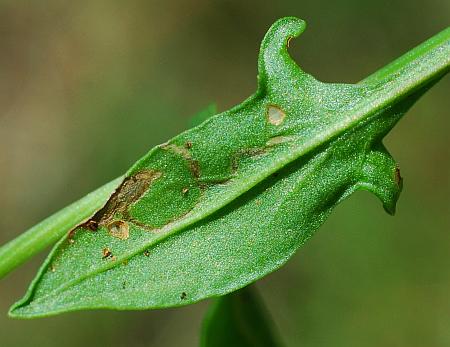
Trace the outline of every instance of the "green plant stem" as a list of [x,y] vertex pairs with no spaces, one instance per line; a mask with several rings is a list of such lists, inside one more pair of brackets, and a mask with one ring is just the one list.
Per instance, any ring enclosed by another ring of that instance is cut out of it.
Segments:
[[[375,83],[390,77],[400,72],[407,66],[411,64],[415,61],[424,56],[429,55],[431,51],[438,47],[449,43],[450,37],[450,26],[406,53],[365,78],[359,83]],[[449,69],[448,61],[450,61],[450,57],[448,57],[447,64],[444,68]]]
[[78,225],[91,216],[100,208],[103,206],[114,190],[120,183],[123,177],[119,177],[87,195],[44,220],[1,247],[0,248],[0,279],[33,256],[56,242],[68,232],[67,225]]
[[[102,207],[117,186],[124,177],[120,177],[115,180],[107,184],[83,198],[61,210],[19,236],[15,239],[0,247],[0,279],[8,273],[48,246],[54,243],[68,232],[67,227],[68,224],[75,226],[88,218],[97,210]],[[359,83],[376,83],[391,78],[414,66],[415,62],[427,58],[428,66],[424,65],[421,68],[433,70],[433,75],[438,78],[449,70],[450,62],[450,55],[446,61],[440,61],[438,66],[433,66],[433,57],[436,52],[436,48],[449,49],[444,46],[450,44],[450,28],[447,28],[397,59],[374,73]],[[418,80],[417,89],[422,85]],[[423,82],[426,82],[425,76]]]

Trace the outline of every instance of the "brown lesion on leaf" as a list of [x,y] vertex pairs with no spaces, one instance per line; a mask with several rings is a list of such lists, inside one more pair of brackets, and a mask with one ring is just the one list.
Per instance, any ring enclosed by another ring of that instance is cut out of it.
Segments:
[[108,224],[108,226],[107,227],[111,236],[115,237],[122,240],[125,240],[129,238],[129,227],[128,223],[122,220],[118,220]]
[[102,259],[106,259],[112,257],[112,253],[110,249],[107,247],[102,250]]
[[155,227],[147,224],[143,223],[135,218],[129,217],[128,221],[132,224],[138,227],[147,231],[155,231]]
[[96,231],[98,228],[98,222],[94,220],[90,220],[88,221],[84,224],[85,228],[90,230],[91,231]]
[[70,230],[68,234],[68,238],[67,239],[69,244],[73,244],[75,243],[74,238],[77,228],[73,228],[75,229]]
[[[191,149],[193,145],[191,141],[186,141],[183,146],[181,146],[171,143],[166,143],[160,146],[162,149],[171,152],[180,156],[185,160],[188,168],[192,176],[195,180],[195,182],[202,192],[209,187],[213,185],[225,183],[230,180],[231,176],[225,178],[221,178],[217,179],[208,177],[209,178],[202,177],[202,172],[200,162],[193,157],[189,150]],[[182,189],[182,194],[187,195],[190,189],[186,187]],[[184,215],[175,217],[176,219],[180,219],[190,211],[186,211]]]
[[292,136],[276,136],[271,138],[266,142],[266,146],[269,147],[271,147],[282,144],[294,141],[296,137]]
[[189,163],[189,168],[194,178],[199,179],[201,175],[201,171],[199,163],[197,160],[190,160]]
[[169,143],[166,143],[160,146],[164,150],[172,152],[181,156],[185,159],[189,161],[189,160],[193,160],[192,159],[191,153],[188,150],[188,149],[186,145],[184,147]]
[[266,115],[268,122],[272,125],[277,126],[281,125],[284,121],[286,116],[286,113],[278,106],[273,104],[269,104],[266,111]]
[[104,260],[108,259],[114,262],[115,260],[116,262],[117,258],[108,247],[107,247],[102,250],[102,259]]
[[394,178],[397,185],[400,186],[402,183],[403,179],[400,172],[400,168],[397,166],[395,169],[394,174]]
[[116,215],[123,215],[126,219],[128,216],[128,208],[139,200],[147,191],[153,182],[162,176],[161,172],[149,169],[138,171],[136,174],[126,178],[101,210],[97,212],[91,220],[97,221],[100,226],[107,225],[113,221]]
[[199,179],[201,175],[201,169],[198,160],[193,159],[192,155],[189,151],[192,147],[192,142],[188,141],[183,145],[185,146],[180,146],[173,144],[168,143],[161,145],[162,149],[176,154],[180,156],[186,160],[189,169],[195,179]]
[[[110,234],[114,237],[124,240],[129,237],[129,226],[127,222],[134,222],[128,212],[129,207],[139,201],[143,195],[147,192],[153,182],[161,177],[162,173],[158,171],[149,169],[144,169],[131,176],[127,177],[116,190],[102,209],[101,209],[91,218],[86,222],[79,226],[85,229],[95,231],[100,227],[105,226],[108,230]],[[69,233],[69,240],[74,238],[75,229]]]
[[[202,176],[201,166],[198,160],[194,159],[190,151],[189,151],[193,146],[191,141],[186,141],[183,146],[181,146],[171,143],[166,143],[160,146],[162,149],[181,156],[186,162],[189,170],[196,182],[198,186],[202,191],[213,185],[225,184],[233,178],[239,166],[239,160],[245,157],[253,157],[267,153],[267,148],[248,148],[240,149],[231,155],[230,159],[230,171],[222,177],[206,177]],[[182,190],[183,196],[189,191],[185,188]]]
[[264,148],[260,148],[256,147],[258,148],[248,148],[239,150],[233,154],[231,161],[231,170],[232,174],[235,174],[239,167],[239,161],[244,157],[253,157],[262,155],[266,153],[268,151]]

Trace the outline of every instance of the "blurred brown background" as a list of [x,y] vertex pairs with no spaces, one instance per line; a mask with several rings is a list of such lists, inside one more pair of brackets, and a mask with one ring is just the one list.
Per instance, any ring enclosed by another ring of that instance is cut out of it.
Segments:
[[[214,100],[221,111],[245,99],[256,89],[256,60],[260,41],[271,23],[279,17],[291,15],[305,19],[309,25],[307,31],[291,45],[291,53],[302,67],[324,81],[356,82],[450,24],[450,2],[446,0],[338,1],[179,1],[2,1],[0,5],[0,244],[12,238],[48,215],[123,172],[152,146],[166,140],[186,128],[189,117]],[[450,346],[450,162],[448,134],[450,130],[450,80],[448,76],[422,99],[386,139],[388,147],[402,168],[405,184],[395,218],[388,216],[375,198],[367,193],[358,193],[338,207],[322,229],[287,265],[258,284],[287,346],[398,346],[419,347]],[[0,281],[0,346],[197,346],[198,331],[207,302],[179,309],[141,312],[79,312],[33,321],[17,321],[6,318],[7,308],[22,295],[43,258],[44,254]]]

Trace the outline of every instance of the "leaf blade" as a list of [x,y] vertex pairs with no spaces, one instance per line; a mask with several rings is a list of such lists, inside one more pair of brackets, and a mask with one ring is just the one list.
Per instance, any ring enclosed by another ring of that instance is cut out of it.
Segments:
[[[277,269],[305,242],[327,217],[334,206],[357,189],[365,189],[376,193],[388,211],[393,213],[401,188],[394,161],[381,144],[381,140],[420,95],[421,90],[449,70],[450,40],[382,81],[352,85],[322,83],[300,70],[290,58],[285,46],[289,37],[298,35],[304,28],[304,22],[294,18],[285,18],[274,24],[261,45],[259,87],[256,94],[231,110],[215,116],[193,129],[152,150],[132,167],[113,198],[94,220],[101,227],[95,234],[82,227],[74,236],[74,243],[62,242],[54,252],[25,298],[11,309],[10,316],[28,318],[87,308],[143,309],[185,305],[208,297],[222,295],[242,287]],[[111,236],[110,221],[124,220],[130,228],[130,237],[121,241]]]

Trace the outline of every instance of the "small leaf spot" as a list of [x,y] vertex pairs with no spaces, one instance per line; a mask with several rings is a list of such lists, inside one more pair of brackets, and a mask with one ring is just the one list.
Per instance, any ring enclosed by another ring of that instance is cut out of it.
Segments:
[[187,295],[185,292],[182,292],[180,296],[181,301],[182,300],[186,299]]
[[104,248],[102,251],[102,259],[110,259],[112,261],[116,261],[117,259],[117,257],[113,255],[110,249],[108,248]]
[[112,253],[110,249],[108,248],[104,248],[102,251],[102,258],[105,259],[113,255],[112,254]]
[[147,249],[144,253],[145,256],[148,257],[150,256],[150,251],[148,250]]
[[187,149],[191,149],[193,145],[191,141],[187,141],[185,144],[185,148]]
[[129,228],[128,223],[120,220],[118,221],[112,222],[112,223],[108,225],[108,229],[111,236],[115,237],[122,240],[125,240],[129,238]]
[[269,105],[267,109],[267,116],[269,123],[273,125],[278,126],[282,124],[286,116],[285,112],[276,106],[272,105]]
[[185,195],[189,192],[189,188],[186,187],[182,189],[182,194]]

